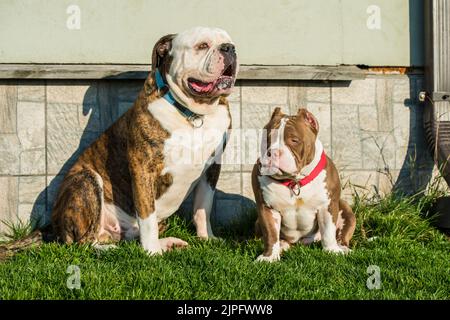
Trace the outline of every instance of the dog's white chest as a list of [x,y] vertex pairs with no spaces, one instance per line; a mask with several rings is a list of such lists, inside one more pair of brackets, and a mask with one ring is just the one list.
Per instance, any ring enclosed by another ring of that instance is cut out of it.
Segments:
[[293,193],[288,187],[276,182],[272,178],[265,176],[259,177],[263,197],[266,204],[280,213],[282,218],[281,225],[281,232],[288,236],[295,238],[299,238],[308,235],[316,229],[317,225],[317,212],[319,208],[328,207],[330,201],[325,181],[326,177],[326,171],[322,171],[312,182],[302,187],[298,196]]
[[165,219],[176,211],[195,186],[200,177],[211,163],[212,160],[211,156],[216,150],[221,152],[225,135],[230,123],[228,112],[226,106],[220,105],[214,107],[216,111],[203,117],[203,124],[200,128],[195,128],[171,105],[165,99],[159,99],[149,105],[148,109],[152,114],[170,134],[170,138],[165,141],[164,148],[164,168],[161,174],[170,174],[173,181],[169,188],[155,203],[155,210],[159,219]]

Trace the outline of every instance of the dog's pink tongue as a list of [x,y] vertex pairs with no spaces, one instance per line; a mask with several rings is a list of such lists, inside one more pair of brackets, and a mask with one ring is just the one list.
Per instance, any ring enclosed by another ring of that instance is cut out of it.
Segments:
[[199,92],[209,92],[212,88],[214,84],[215,83],[211,82],[206,84],[194,82],[191,84],[194,89]]

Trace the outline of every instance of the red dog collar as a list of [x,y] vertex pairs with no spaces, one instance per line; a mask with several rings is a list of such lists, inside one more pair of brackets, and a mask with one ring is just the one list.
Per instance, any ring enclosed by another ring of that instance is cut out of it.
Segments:
[[324,151],[323,150],[320,160],[316,166],[311,172],[309,175],[299,180],[292,179],[280,180],[275,180],[285,186],[286,186],[292,190],[294,190],[295,186],[303,187],[315,179],[321,172],[326,167],[327,161],[326,155]]

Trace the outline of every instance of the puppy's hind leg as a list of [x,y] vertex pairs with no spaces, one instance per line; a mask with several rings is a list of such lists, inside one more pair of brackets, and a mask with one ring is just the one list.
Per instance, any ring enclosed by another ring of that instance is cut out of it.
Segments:
[[337,240],[339,244],[348,247],[351,239],[355,230],[356,224],[356,219],[354,214],[351,208],[345,200],[339,199],[339,208],[340,212],[339,223],[337,223]]
[[103,183],[101,177],[93,170],[84,168],[80,170],[71,170],[64,179],[60,187],[52,212],[52,224],[58,240],[67,243],[71,243],[75,242],[82,243],[89,242],[94,243],[98,241],[97,237],[101,226],[103,199]]
[[333,221],[332,215],[329,211],[327,207],[323,207],[318,210],[317,216],[322,245],[324,250],[328,252],[340,253],[345,254],[351,251],[345,246],[339,245],[336,238],[336,233],[337,229],[335,224]]

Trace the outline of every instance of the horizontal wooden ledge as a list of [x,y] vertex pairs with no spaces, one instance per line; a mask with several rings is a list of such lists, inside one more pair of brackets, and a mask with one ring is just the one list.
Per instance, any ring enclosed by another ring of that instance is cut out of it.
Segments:
[[[0,64],[0,79],[146,79],[150,65],[86,64]],[[298,65],[286,66],[241,65],[239,70],[238,79],[249,80],[346,80],[363,79],[367,76],[367,71],[356,66],[300,66]]]

